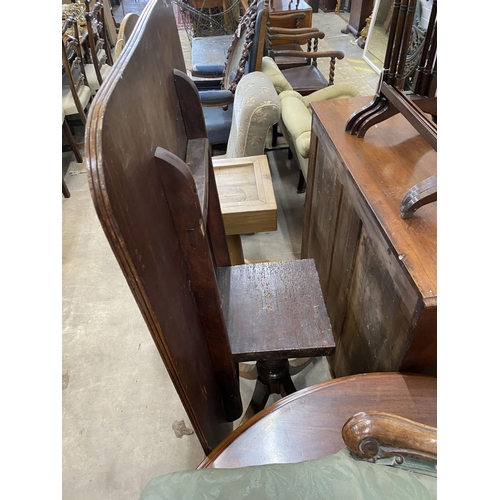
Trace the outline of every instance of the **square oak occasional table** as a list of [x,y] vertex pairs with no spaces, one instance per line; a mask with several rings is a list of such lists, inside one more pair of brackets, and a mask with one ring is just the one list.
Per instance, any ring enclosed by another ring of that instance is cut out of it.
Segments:
[[275,231],[277,227],[277,208],[268,161],[266,155],[238,158],[212,158],[217,188],[220,200],[221,210],[233,265],[244,263],[243,254],[240,235],[259,232]]

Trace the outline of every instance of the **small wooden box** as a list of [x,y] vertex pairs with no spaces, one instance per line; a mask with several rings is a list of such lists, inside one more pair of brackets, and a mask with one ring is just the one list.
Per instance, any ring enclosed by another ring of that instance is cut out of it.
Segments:
[[242,234],[277,230],[277,208],[268,161],[266,155],[238,158],[212,158],[225,229],[227,235]]

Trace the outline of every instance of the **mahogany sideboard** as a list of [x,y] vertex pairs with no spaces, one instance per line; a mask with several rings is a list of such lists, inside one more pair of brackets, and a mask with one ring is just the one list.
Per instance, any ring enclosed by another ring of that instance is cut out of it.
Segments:
[[313,103],[312,131],[302,243],[302,258],[314,258],[337,346],[335,355],[328,359],[332,376],[338,377],[359,373],[382,371],[404,371],[436,375],[437,351],[437,228],[436,202],[423,207],[408,220],[400,218],[400,203],[407,191],[417,183],[437,172],[437,154],[403,116],[397,115],[373,127],[362,139],[345,132],[345,125],[350,115],[371,101],[367,96]]

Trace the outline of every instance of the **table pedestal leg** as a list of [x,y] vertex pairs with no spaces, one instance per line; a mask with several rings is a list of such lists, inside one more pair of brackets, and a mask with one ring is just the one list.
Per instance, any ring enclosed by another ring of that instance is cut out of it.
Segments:
[[290,375],[289,363],[287,359],[275,360],[257,361],[256,366],[258,375],[255,388],[249,405],[241,421],[243,423],[264,408],[271,394],[276,393],[284,397],[295,392],[296,390]]

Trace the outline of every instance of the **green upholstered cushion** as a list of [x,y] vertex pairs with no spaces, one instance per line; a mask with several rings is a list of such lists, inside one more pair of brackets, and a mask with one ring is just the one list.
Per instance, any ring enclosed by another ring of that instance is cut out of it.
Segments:
[[304,101],[301,95],[293,91],[288,91],[279,95],[281,106],[281,119],[288,132],[293,139],[297,153],[304,158],[308,158],[310,146],[311,128],[312,118]]
[[419,472],[406,470],[402,468],[370,463],[353,458],[346,448],[336,454],[314,460],[292,464],[275,464],[234,469],[207,469],[172,473],[152,479],[142,492],[139,500],[237,500],[241,499],[254,500],[310,500],[429,500],[437,498],[436,477]]
[[283,75],[281,71],[276,64],[272,58],[266,56],[262,58],[262,62],[261,71],[270,79],[274,86],[277,93],[279,94],[284,91],[289,90],[294,90],[290,84]]
[[359,95],[359,91],[351,85],[347,84],[336,84],[316,91],[311,94],[303,97],[303,100],[306,105],[308,105],[313,102],[323,101],[329,99],[340,98],[344,98],[355,97]]

